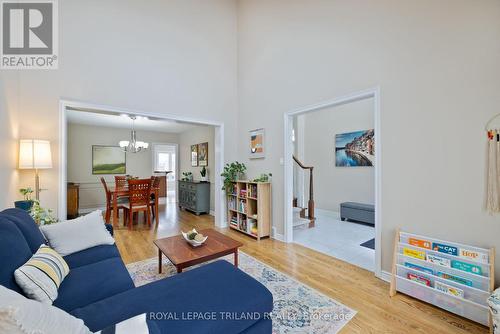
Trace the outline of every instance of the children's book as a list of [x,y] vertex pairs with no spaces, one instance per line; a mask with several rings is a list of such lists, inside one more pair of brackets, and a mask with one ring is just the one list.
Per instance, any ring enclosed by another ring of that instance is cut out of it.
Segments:
[[431,249],[431,244],[429,241],[413,238],[409,238],[409,244],[414,246],[423,248],[427,249]]
[[430,254],[427,254],[427,261],[431,263],[439,265],[445,267],[450,267],[451,265],[451,261],[448,259],[438,256]]
[[458,248],[453,246],[448,245],[439,243],[433,243],[432,245],[432,249],[435,251],[448,254],[451,255],[458,256]]
[[479,275],[482,275],[482,269],[480,266],[472,264],[457,260],[453,260],[452,262],[451,260],[451,266],[452,268]]
[[421,284],[428,286],[431,286],[431,280],[424,276],[411,273],[407,273],[407,277],[408,279],[418,283]]
[[487,264],[489,263],[489,257],[487,253],[477,251],[473,251],[464,249],[460,249],[460,251],[459,256],[463,258],[472,260]]
[[439,277],[446,279],[462,284],[469,286],[473,286],[473,282],[472,281],[462,277],[445,273],[441,272],[438,272],[437,275]]
[[464,290],[460,289],[455,287],[441,282],[436,280],[435,283],[435,287],[436,289],[445,293],[451,295],[462,298],[464,298]]
[[407,256],[413,257],[418,259],[425,260],[425,253],[424,251],[409,249],[411,248],[404,247],[403,250],[403,254]]
[[417,265],[409,262],[405,262],[404,265],[409,268],[420,271],[433,275],[434,273],[432,269]]

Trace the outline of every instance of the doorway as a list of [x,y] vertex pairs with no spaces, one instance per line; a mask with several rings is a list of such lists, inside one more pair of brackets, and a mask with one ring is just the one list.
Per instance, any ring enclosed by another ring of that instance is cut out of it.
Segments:
[[[294,153],[294,140],[297,135],[294,125],[294,118],[300,115],[305,115],[313,112],[346,105],[360,101],[370,101],[372,108],[374,117],[373,121],[374,125],[374,150],[377,154],[373,157],[374,173],[374,209],[375,207],[374,219],[375,225],[374,230],[374,266],[373,270],[377,277],[381,277],[381,248],[379,247],[381,238],[381,189],[380,185],[381,173],[381,169],[380,156],[381,152],[380,133],[380,93],[379,88],[375,88],[364,91],[358,92],[313,105],[308,106],[291,111],[284,114],[284,153],[284,168],[285,180],[284,184],[285,232],[284,238],[286,242],[295,242],[294,237],[294,207],[298,200],[294,196],[294,189],[298,186],[303,188],[308,186],[300,182],[294,181],[294,166],[296,163],[293,157]],[[334,145],[335,138],[330,134],[325,134],[325,138],[331,145],[331,150],[335,150]],[[303,198],[301,203],[308,202],[310,198],[307,198],[305,202]],[[308,168],[307,161],[302,163]],[[330,162],[335,165],[335,160]],[[315,182],[321,182],[320,179]],[[304,193],[308,194],[308,190]],[[306,214],[304,218],[308,218]]]
[[[161,115],[123,108],[97,104],[66,100],[61,100],[59,106],[60,113],[59,132],[60,143],[59,148],[59,155],[60,159],[59,170],[59,187],[58,218],[61,220],[67,220],[67,188],[68,176],[67,172],[68,156],[68,115],[73,111],[82,112],[79,114],[90,113],[98,113],[102,115],[107,115],[113,118],[114,123],[119,116],[126,116],[133,115],[140,118],[158,121],[157,123],[163,123],[168,122],[178,126],[187,125],[202,127],[207,126],[213,128],[213,134],[214,156],[212,161],[214,162],[213,175],[221,175],[224,159],[224,124],[220,122],[201,119],[197,119],[175,115]],[[214,196],[214,210],[213,214],[216,227],[226,227],[227,223],[225,217],[225,204],[223,192],[219,191],[215,191]],[[167,149],[166,153],[170,154],[169,159],[171,164],[175,164],[175,172],[173,177],[178,178],[179,172],[179,163],[172,163],[173,156],[171,149]],[[214,189],[222,189],[221,178],[213,177]],[[149,158],[149,164],[153,165],[153,159]],[[178,151],[175,153],[177,161],[179,157]],[[157,144],[168,143],[159,141],[158,140]],[[149,172],[154,169],[150,165]],[[120,117],[124,119],[129,119],[129,117]],[[166,155],[161,159],[167,159]]]
[[162,173],[165,171],[170,171],[166,176],[165,199],[166,203],[177,203],[177,186],[176,188],[178,173],[178,144],[172,143],[152,143],[153,159],[153,168],[152,173]]

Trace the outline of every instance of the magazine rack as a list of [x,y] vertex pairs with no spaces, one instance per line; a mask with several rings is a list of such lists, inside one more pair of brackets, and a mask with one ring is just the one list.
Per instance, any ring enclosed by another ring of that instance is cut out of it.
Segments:
[[390,288],[390,297],[394,296],[398,291],[489,327],[491,321],[487,299],[494,289],[494,262],[495,252],[494,248],[486,249],[404,232],[397,230],[395,237],[392,273]]

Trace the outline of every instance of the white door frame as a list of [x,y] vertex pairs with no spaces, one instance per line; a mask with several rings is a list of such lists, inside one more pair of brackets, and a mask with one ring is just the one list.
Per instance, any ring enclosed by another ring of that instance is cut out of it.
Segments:
[[[179,145],[178,143],[158,142],[152,142],[150,146],[152,150],[153,149],[154,145],[165,145],[174,146],[175,148],[175,157],[176,155],[175,162],[176,169],[175,172],[176,177],[175,181],[179,180]],[[156,158],[154,154],[152,156],[152,163],[153,171],[154,173],[155,161]],[[178,190],[175,188],[176,202],[178,202]],[[168,192],[166,195],[167,199],[168,197]],[[168,191],[168,186],[167,188],[167,193]]]
[[[70,108],[86,110],[102,110],[108,112],[119,114],[132,114],[140,116],[151,117],[182,122],[204,125],[215,126],[214,148],[215,156],[215,175],[221,175],[224,162],[224,123],[217,121],[187,117],[179,115],[147,112],[112,106],[71,100],[61,99],[59,103],[59,181],[58,216],[59,220],[66,220],[67,210],[67,109]],[[225,203],[223,191],[215,191],[215,225],[222,228],[227,226],[227,222],[225,218]],[[222,189],[222,181],[221,177],[215,177],[215,189]]]
[[375,276],[382,278],[381,261],[382,208],[381,199],[381,178],[382,174],[381,155],[381,139],[380,96],[380,88],[376,87],[370,89],[339,97],[326,101],[300,108],[284,113],[284,211],[285,222],[284,237],[286,242],[293,242],[293,210],[292,206],[293,196],[293,162],[292,158],[293,146],[292,137],[293,117],[299,115],[331,107],[339,106],[358,101],[373,98],[374,110],[375,146],[375,246]]

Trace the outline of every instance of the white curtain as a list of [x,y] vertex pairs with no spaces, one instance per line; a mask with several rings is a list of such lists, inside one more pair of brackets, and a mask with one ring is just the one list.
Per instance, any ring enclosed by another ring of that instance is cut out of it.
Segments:
[[500,212],[500,201],[499,197],[500,189],[499,190],[500,182],[500,130],[488,130],[488,167],[487,190],[487,196],[486,207],[489,212],[492,213]]

